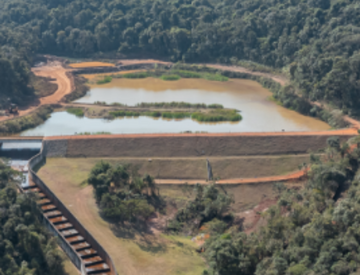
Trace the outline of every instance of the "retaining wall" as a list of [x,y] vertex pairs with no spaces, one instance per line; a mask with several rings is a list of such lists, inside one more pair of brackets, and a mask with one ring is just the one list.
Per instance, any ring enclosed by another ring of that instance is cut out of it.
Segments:
[[[326,146],[326,140],[332,135],[270,135],[268,136],[256,134],[252,135],[221,135],[217,134],[201,135],[192,134],[164,135],[122,135],[71,137],[53,137],[45,139],[46,155],[50,157],[54,156],[65,157],[185,157],[208,156],[239,156],[272,155],[301,154],[318,151]],[[352,135],[339,135],[341,142],[345,141],[354,136]]]
[[[100,257],[107,263],[111,270],[111,274],[117,275],[114,263],[110,257],[105,250],[77,219],[56,196],[36,174],[32,169],[43,162],[46,162],[46,150],[44,150],[44,144],[39,154],[33,157],[29,162],[29,175],[31,179],[44,193],[52,202],[57,208],[67,219],[74,227],[85,239],[97,252]],[[86,275],[85,268],[84,264],[80,257],[72,247],[61,234],[43,214],[42,217],[43,221],[46,226],[54,235],[58,237],[60,245],[64,251],[74,264],[80,271],[82,275]],[[55,148],[60,148],[60,146],[55,146]]]

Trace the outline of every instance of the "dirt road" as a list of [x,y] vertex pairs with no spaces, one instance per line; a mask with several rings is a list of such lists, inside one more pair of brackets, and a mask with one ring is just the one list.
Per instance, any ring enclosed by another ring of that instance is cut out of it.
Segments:
[[66,95],[72,92],[74,87],[72,79],[66,75],[70,72],[62,66],[60,62],[55,61],[49,63],[44,66],[32,68],[32,71],[35,75],[43,77],[49,77],[55,80],[52,82],[58,84],[58,87],[54,94],[46,97],[39,98],[37,102],[35,102],[27,108],[19,111],[19,115],[15,116],[1,116],[0,121],[3,121],[12,119],[15,117],[23,116],[28,114],[32,112],[38,108],[43,105],[60,103],[62,98]]
[[[263,183],[280,182],[289,181],[293,181],[301,179],[305,174],[305,171],[298,171],[287,175],[279,176],[264,177],[254,178],[243,178],[220,180],[214,183],[222,185],[220,184],[235,185],[242,184]],[[198,183],[201,184],[207,184],[210,182],[203,180],[185,180],[163,179],[156,179],[155,182],[156,184],[165,185],[175,185],[184,184],[186,183],[190,185],[194,185]]]
[[[32,71],[35,75],[40,76],[53,78],[58,87],[57,91],[53,94],[51,96],[40,98],[39,101],[25,109],[19,111],[19,115],[17,117],[26,115],[34,111],[42,105],[59,103],[64,96],[72,92],[74,88],[72,79],[69,76],[72,70],[64,68],[59,61],[53,61],[48,63],[44,66],[32,68]],[[259,76],[270,78],[276,82],[281,83],[279,84],[284,85],[289,81],[285,76],[275,75],[269,73],[255,72],[243,67],[235,66],[230,66],[218,64],[201,64],[215,69],[246,73]],[[117,62],[118,65],[124,65],[149,64],[156,63],[169,65],[173,63],[169,62],[165,62],[160,60],[148,59],[124,59]],[[114,64],[98,62],[85,62],[72,65],[75,66],[82,67],[95,66],[93,65],[102,66],[106,65],[111,67]],[[360,129],[360,122],[345,115],[344,119],[357,129]],[[14,118],[14,116],[1,116],[0,121],[8,120]],[[318,105],[319,103],[314,102],[312,103]]]
[[262,76],[268,78],[270,78],[276,82],[280,83],[281,85],[285,85],[288,81],[286,77],[284,76],[271,74],[269,73],[255,72],[243,67],[235,66],[231,66],[216,64],[202,64],[204,65],[215,69],[231,71],[236,72],[245,73],[258,76]]

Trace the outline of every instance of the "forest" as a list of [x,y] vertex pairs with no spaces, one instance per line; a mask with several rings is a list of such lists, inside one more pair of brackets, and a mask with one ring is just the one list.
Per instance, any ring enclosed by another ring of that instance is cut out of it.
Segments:
[[66,274],[63,267],[64,255],[59,248],[56,240],[44,227],[39,220],[40,211],[36,204],[36,198],[35,194],[22,194],[18,193],[17,185],[22,175],[18,172],[10,168],[6,161],[0,160],[0,275],[41,275],[45,274],[62,275]]
[[128,165],[118,165],[114,166],[105,161],[101,160],[92,169],[87,180],[94,188],[94,196],[100,207],[103,217],[114,222],[123,222],[127,221],[132,222],[136,221],[139,226],[139,222],[144,223],[147,218],[157,210],[161,211],[165,204],[158,195],[154,180],[150,175],[139,175],[135,167]]
[[260,215],[267,223],[255,232],[248,235],[242,232],[241,225],[223,224],[222,229],[212,233],[205,245],[205,255],[210,266],[203,274],[284,275],[341,275],[358,274],[360,260],[358,252],[360,243],[360,233],[359,229],[360,217],[360,172],[359,168],[360,146],[358,137],[352,141],[353,147],[346,144],[341,146],[337,138],[333,137],[328,139],[328,144],[324,157],[311,155],[311,171],[304,189],[298,190],[286,188],[281,182],[274,185],[274,190],[278,195],[278,202]]
[[134,0],[130,1],[112,0],[97,1],[93,0],[0,0],[0,73],[7,76],[0,79],[2,90],[2,101],[9,96],[20,104],[25,98],[33,96],[33,90],[29,82],[29,69],[36,53],[75,57],[96,57],[100,58],[133,57],[155,57],[171,61],[198,62],[213,62],[243,64],[243,60],[248,60],[287,72],[301,95],[311,100],[324,101],[348,114],[355,116],[359,115],[360,42],[360,3],[356,0],[228,0],[178,0],[166,1]]

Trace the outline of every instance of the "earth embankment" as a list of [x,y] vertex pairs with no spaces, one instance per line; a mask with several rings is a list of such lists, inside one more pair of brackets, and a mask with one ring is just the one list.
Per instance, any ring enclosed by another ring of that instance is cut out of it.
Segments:
[[276,133],[213,134],[166,134],[112,135],[86,136],[49,137],[45,138],[46,151],[48,156],[69,157],[189,157],[224,156],[239,156],[272,155],[301,154],[317,151],[325,147],[326,141],[329,136],[339,136],[341,143],[354,136],[357,132],[352,129],[339,131]]

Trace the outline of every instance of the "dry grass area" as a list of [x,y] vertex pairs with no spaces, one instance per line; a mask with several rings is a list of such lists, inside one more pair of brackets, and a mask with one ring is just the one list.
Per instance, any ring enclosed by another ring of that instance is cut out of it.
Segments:
[[[92,194],[92,187],[87,185],[85,181],[92,167],[101,158],[48,158],[45,166],[41,168],[38,174],[50,188],[74,214],[80,221],[106,249],[113,259],[118,270],[119,274],[196,274],[200,275],[205,267],[204,261],[194,250],[195,244],[185,237],[169,236],[163,234],[155,235],[143,230],[121,227],[110,224],[101,218]],[[219,171],[236,175],[236,171],[252,174],[248,171],[267,173],[273,172],[280,173],[286,173],[288,169],[294,170],[299,162],[307,161],[308,156],[292,156],[270,157],[235,158],[228,158],[223,161],[219,158],[211,158],[215,175]],[[194,176],[199,174],[206,175],[205,158],[185,158],[173,159],[165,158],[153,159],[150,163],[147,158],[106,158],[112,163],[131,163],[139,168],[140,173],[158,174],[165,177],[173,177],[177,174],[179,177]],[[254,207],[265,200],[272,200],[275,196],[271,184],[254,184],[250,185],[225,185],[219,186],[221,191],[233,195],[235,203],[231,209],[236,213],[240,213]],[[169,210],[183,206],[189,199],[193,198],[193,186],[185,185],[159,185],[160,193],[168,203]],[[66,269],[69,275],[75,275],[77,271],[71,268],[71,262],[66,262]]]
[[[46,165],[41,168],[38,174],[50,188],[74,214],[80,221],[106,249],[113,259],[119,274],[145,274],[149,275],[162,274],[201,274],[205,266],[204,260],[194,250],[195,244],[186,238],[177,236],[169,236],[162,234],[152,234],[145,230],[121,227],[108,223],[100,217],[98,208],[92,194],[92,187],[85,182],[90,170],[100,158],[48,158]],[[155,172],[160,170],[159,174],[168,176],[172,173],[180,175],[188,175],[200,173],[206,174],[205,158],[199,159],[171,159],[167,158],[154,159],[150,162],[145,158],[107,158],[112,163],[131,163],[138,166],[140,174]],[[254,167],[262,163],[263,173],[284,173],[294,165],[307,160],[309,156],[281,156],[274,157],[227,158],[222,163],[221,159],[215,158],[209,160],[226,173],[236,173],[231,168],[232,163],[245,173],[252,170],[257,172],[261,171],[261,167]],[[220,191],[232,195],[234,199],[232,209],[235,214],[240,215],[260,204],[267,201],[274,201],[275,195],[272,184],[262,183],[263,184],[239,185],[223,185],[219,186]],[[173,210],[183,206],[194,196],[194,187],[189,185],[158,185],[161,194],[168,203],[168,215]],[[67,261],[66,268],[69,275],[75,275],[77,270],[71,269],[71,263]]]
[[[66,258],[65,262],[64,261],[64,266],[66,274],[69,275],[80,275],[80,272],[78,270],[70,260],[71,259]],[[66,255],[64,256],[66,257]]]
[[[274,199],[275,195],[273,191],[273,185],[268,183],[260,183],[262,184],[240,185],[222,185],[218,188],[223,192],[232,195],[234,199],[234,203],[232,206],[232,210],[235,214],[252,208],[259,204],[262,200],[267,199]],[[194,186],[186,185],[178,186],[180,185],[159,185],[161,195],[164,196],[167,201],[177,205],[177,207],[181,207],[189,200],[193,198],[193,194]]]
[[69,64],[70,67],[75,68],[79,68],[96,67],[114,67],[115,65],[111,63],[99,62],[78,62],[80,63],[75,63]]
[[[206,158],[200,157],[198,158],[105,158],[47,158],[47,167],[53,167],[50,169],[56,169],[65,173],[72,170],[71,177],[78,181],[84,181],[94,164],[102,159],[114,164],[130,164],[134,166],[138,169],[140,174],[148,174],[158,179],[206,179],[207,175],[206,162]],[[267,156],[245,157],[210,157],[208,158],[212,166],[214,177],[220,177],[221,179],[232,178],[245,178],[283,175],[289,173],[298,169],[298,165],[304,162],[309,162],[309,155],[300,155],[298,156]]]
[[200,275],[205,267],[204,261],[195,251],[195,246],[188,238],[152,234],[147,232],[131,228],[118,227],[108,223],[100,217],[92,192],[92,187],[82,184],[83,180],[86,179],[89,169],[84,167],[82,160],[71,160],[69,163],[65,158],[63,164],[59,163],[59,159],[48,159],[46,165],[39,171],[39,175],[49,187],[80,221],[106,249],[113,259],[119,274],[155,275],[156,274],[181,274]]

